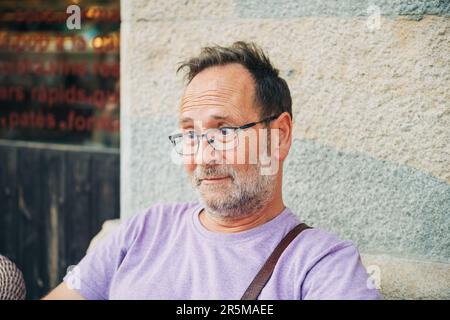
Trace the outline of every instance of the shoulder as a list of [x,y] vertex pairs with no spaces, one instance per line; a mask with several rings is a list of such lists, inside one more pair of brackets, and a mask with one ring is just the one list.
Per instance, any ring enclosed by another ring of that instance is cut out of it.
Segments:
[[96,243],[91,243],[89,251],[99,244],[119,246],[123,250],[127,250],[140,241],[149,241],[151,238],[160,236],[164,233],[171,231],[182,225],[196,208],[199,208],[199,204],[194,202],[186,202],[184,203],[157,203],[133,215],[114,222],[110,221],[110,226],[105,222],[101,233],[97,235]]
[[177,225],[180,222],[190,216],[191,213],[197,208],[199,208],[199,203],[195,202],[184,202],[180,203],[157,203],[134,215],[123,220],[120,227],[128,234],[132,234],[136,235],[145,230],[171,226]]
[[308,251],[306,254],[302,278],[301,293],[303,299],[381,299],[382,296],[378,290],[373,287],[371,280],[361,260],[359,252],[356,245],[352,241],[340,239],[337,235],[320,229],[309,229],[303,236],[301,248]]
[[320,261],[326,257],[331,256],[341,256],[343,259],[346,256],[355,256],[359,257],[358,249],[353,241],[341,239],[339,236],[331,232],[318,228],[312,228],[303,231],[294,241],[290,249],[292,250],[291,254],[298,256],[297,257],[301,256],[301,263],[304,268],[309,269],[315,266]]
[[193,212],[191,211],[200,206],[197,202],[182,202],[180,203],[156,203],[144,210],[127,219],[126,223],[134,224],[138,224],[144,222],[159,220],[174,220],[186,217],[188,213]]

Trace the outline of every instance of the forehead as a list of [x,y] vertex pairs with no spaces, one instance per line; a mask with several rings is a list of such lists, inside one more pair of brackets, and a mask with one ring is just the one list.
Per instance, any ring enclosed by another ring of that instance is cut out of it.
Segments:
[[201,120],[203,118],[220,115],[238,119],[246,118],[255,114],[254,102],[254,81],[249,71],[239,64],[227,64],[229,65],[211,67],[204,70],[195,76],[186,88],[181,100],[180,111],[180,118],[189,118]]
[[228,85],[232,87],[249,89],[253,88],[253,80],[251,74],[245,67],[240,64],[234,63],[210,67],[200,72],[194,77],[186,88],[186,92],[194,92],[201,91],[205,89],[219,89],[223,85]]

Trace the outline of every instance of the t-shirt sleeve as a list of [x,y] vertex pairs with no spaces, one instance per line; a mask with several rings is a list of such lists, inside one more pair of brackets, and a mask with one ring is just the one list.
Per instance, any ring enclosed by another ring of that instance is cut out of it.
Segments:
[[104,238],[91,250],[86,255],[76,266],[72,267],[64,278],[64,282],[72,289],[76,291],[86,299],[91,300],[107,300],[109,297],[109,292],[111,281],[115,273],[120,266],[127,253],[128,249],[139,232],[140,224],[140,213],[125,221]]
[[320,257],[310,269],[306,275],[302,287],[302,298],[306,299],[321,300],[325,299],[334,300],[359,300],[382,299],[380,292],[373,286],[373,283],[361,261],[359,253],[355,245],[350,241],[343,241],[333,247]]

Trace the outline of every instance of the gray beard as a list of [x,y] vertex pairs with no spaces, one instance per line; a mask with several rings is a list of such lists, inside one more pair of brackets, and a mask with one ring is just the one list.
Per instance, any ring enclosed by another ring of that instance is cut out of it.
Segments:
[[[194,178],[194,184],[201,203],[205,208],[208,214],[220,219],[229,220],[233,220],[246,217],[254,214],[262,210],[274,198],[274,185],[276,181],[276,175],[260,175],[260,165],[254,165],[246,177],[238,178],[232,168],[227,169],[223,167],[206,169],[203,171],[209,174],[218,173],[232,175],[232,189],[226,195],[226,197],[209,197],[205,196],[200,188],[200,182]],[[219,193],[221,186],[208,186],[209,190],[214,191],[215,187]]]

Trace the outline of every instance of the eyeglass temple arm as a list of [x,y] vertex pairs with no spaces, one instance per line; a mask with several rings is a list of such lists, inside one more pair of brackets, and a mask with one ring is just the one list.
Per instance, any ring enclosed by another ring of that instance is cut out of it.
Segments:
[[267,118],[266,118],[257,122],[255,122],[249,123],[243,126],[239,127],[239,129],[245,129],[256,125],[257,124],[269,121],[271,121],[278,118],[278,116],[272,116]]

